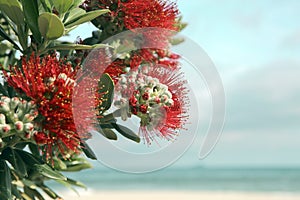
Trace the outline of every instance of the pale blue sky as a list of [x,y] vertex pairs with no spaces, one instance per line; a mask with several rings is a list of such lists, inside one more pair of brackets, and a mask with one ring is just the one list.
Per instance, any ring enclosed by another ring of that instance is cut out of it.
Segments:
[[[182,33],[196,42],[204,49],[214,62],[223,80],[227,99],[227,119],[223,134],[218,144],[210,156],[203,161],[197,159],[200,141],[196,142],[191,148],[175,165],[195,165],[224,166],[300,166],[299,156],[300,152],[300,78],[300,16],[299,12],[300,0],[225,0],[178,0],[178,4],[185,21],[190,24]],[[92,24],[74,30],[72,34],[73,39],[79,35],[83,37],[91,35]]]
[[295,166],[300,164],[299,154],[300,150],[300,98],[299,94],[300,84],[300,17],[299,13],[300,1],[294,0],[281,1],[277,0],[229,0],[225,1],[219,0],[200,0],[182,1],[178,0],[179,5],[185,20],[190,24],[184,32],[204,48],[218,68],[224,83],[227,99],[227,122],[222,136],[217,146],[211,155],[203,161],[206,165],[263,166],[289,166]]

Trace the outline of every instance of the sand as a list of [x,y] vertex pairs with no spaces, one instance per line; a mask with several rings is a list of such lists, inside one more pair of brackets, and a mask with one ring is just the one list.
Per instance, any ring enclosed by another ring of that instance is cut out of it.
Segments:
[[81,192],[80,197],[74,193],[67,192],[62,194],[65,200],[300,200],[300,193],[267,192],[217,192],[179,191],[89,191],[85,192]]

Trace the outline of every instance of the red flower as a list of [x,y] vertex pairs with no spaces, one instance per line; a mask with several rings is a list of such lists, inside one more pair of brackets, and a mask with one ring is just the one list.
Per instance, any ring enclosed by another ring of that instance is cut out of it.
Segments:
[[150,144],[153,139],[156,136],[168,139],[172,139],[177,135],[179,130],[184,128],[184,125],[188,119],[188,114],[187,114],[189,103],[187,95],[188,91],[186,87],[186,82],[184,79],[184,74],[180,72],[179,67],[172,69],[168,67],[160,67],[158,64],[150,68],[144,66],[137,71],[130,72],[121,76],[119,83],[116,87],[116,91],[120,94],[121,98],[120,101],[127,100],[127,103],[115,102],[120,108],[122,112],[129,110],[130,114],[134,114],[140,118],[140,133],[147,143]]
[[[89,136],[88,135],[77,130],[73,120],[72,105],[72,100],[74,81],[76,74],[77,68],[73,68],[71,64],[57,59],[56,55],[48,55],[41,59],[38,56],[32,55],[28,61],[26,57],[22,57],[22,65],[21,69],[17,66],[11,67],[11,71],[9,74],[5,72],[4,73],[8,83],[16,89],[24,93],[33,100],[38,107],[38,112],[43,118],[38,122],[41,130],[35,135],[36,142],[43,146],[47,159],[52,157],[57,148],[64,157],[69,153],[72,152],[78,153],[80,149],[80,140]],[[86,117],[82,115],[83,119]]]

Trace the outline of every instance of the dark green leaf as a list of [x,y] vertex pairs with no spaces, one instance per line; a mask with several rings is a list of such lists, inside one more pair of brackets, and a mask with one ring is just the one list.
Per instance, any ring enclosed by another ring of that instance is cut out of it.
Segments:
[[20,2],[22,2],[25,18],[26,22],[28,25],[32,33],[35,40],[41,43],[41,35],[38,26],[38,21],[39,13],[37,0],[23,0]]
[[51,10],[51,6],[49,0],[44,0],[40,1],[37,1],[42,4],[44,11],[49,12],[53,12]]
[[13,196],[14,196],[18,199],[22,199],[21,193],[19,191],[15,185],[12,185],[12,192]]
[[60,197],[51,189],[45,185],[39,185],[40,188],[50,197],[54,199],[56,199]]
[[5,158],[13,167],[20,176],[23,177],[27,176],[27,171],[26,166],[24,162],[20,156],[18,156],[20,155],[13,150],[15,149],[7,148],[3,151],[3,154]]
[[37,145],[32,143],[29,143],[28,145],[29,149],[33,155],[40,155],[40,153]]
[[0,27],[0,36],[7,40],[14,45],[14,48],[21,51],[20,47],[8,36],[1,26]]
[[8,94],[7,90],[2,84],[1,82],[0,84],[0,91],[4,96],[8,96]]
[[117,136],[114,131],[111,131],[113,130],[107,128],[103,128],[103,130],[99,125],[99,128],[97,129],[102,135],[108,139],[113,140],[117,140]]
[[140,137],[133,132],[133,131],[126,127],[118,124],[112,124],[112,125],[119,133],[125,137],[138,143],[140,142]]
[[97,10],[85,13],[74,18],[65,23],[65,27],[67,28],[71,28],[78,25],[82,24],[86,22],[88,22],[94,19],[99,16],[107,13],[110,12],[108,9],[103,9],[101,10]]
[[56,39],[60,37],[64,34],[64,26],[60,19],[54,14],[52,13],[42,13],[38,18],[39,32],[40,30],[41,35],[47,39],[52,40]]
[[31,188],[25,187],[24,188],[24,192],[33,199],[36,197],[38,200],[45,200],[45,198],[36,190]]
[[9,168],[5,160],[0,160],[0,199],[10,200],[12,199],[11,188],[11,181],[12,181],[11,177],[11,173]]
[[98,93],[102,94],[101,99],[102,103],[98,108],[99,112],[101,115],[107,110],[111,107],[113,99],[114,93],[114,83],[110,76],[106,73],[102,75],[99,81],[98,87],[99,87]]
[[44,161],[42,160],[38,157],[31,154],[25,151],[17,149],[15,149],[15,151],[23,160],[27,167],[27,169],[31,169],[32,168],[36,165],[44,164]]
[[20,25],[24,24],[24,16],[23,14],[21,5],[18,0],[0,0],[0,7],[1,11],[7,15],[16,25]]
[[86,156],[91,159],[93,160],[97,160],[97,158],[95,154],[89,146],[85,141],[81,141],[81,143],[82,149]]
[[66,180],[66,177],[64,176],[59,172],[53,169],[48,165],[46,164],[40,165],[36,164],[35,166],[35,170],[41,174],[42,175],[48,178],[55,180]]
[[24,185],[31,189],[36,189],[37,187],[34,182],[31,181],[27,179],[23,179],[22,181]]

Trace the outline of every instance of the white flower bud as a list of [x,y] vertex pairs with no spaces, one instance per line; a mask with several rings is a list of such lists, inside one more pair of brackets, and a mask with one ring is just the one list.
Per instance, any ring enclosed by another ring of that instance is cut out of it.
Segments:
[[4,114],[0,114],[0,124],[6,124],[6,118]]
[[24,126],[23,122],[19,121],[17,121],[16,123],[15,121],[14,127],[15,125],[15,129],[18,131],[16,132],[22,132],[24,127]]

